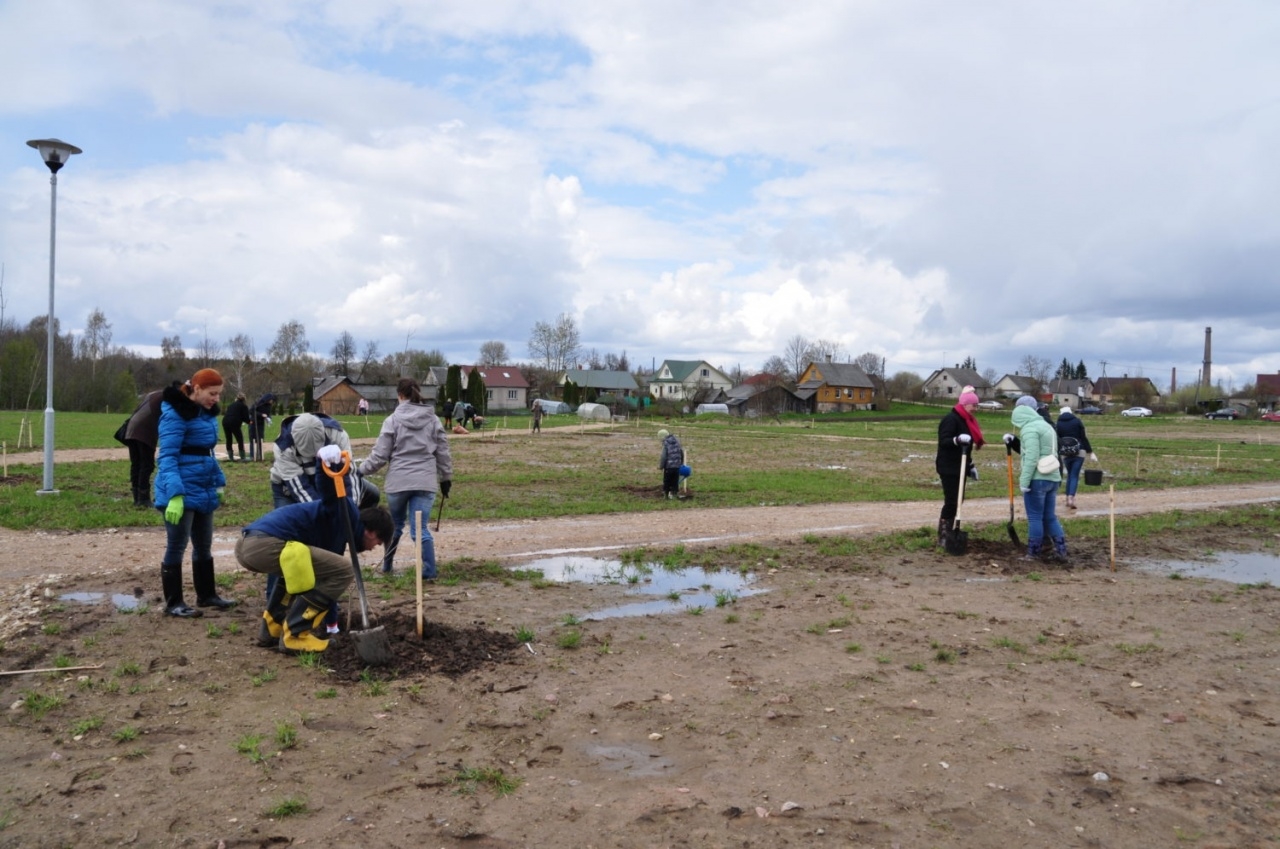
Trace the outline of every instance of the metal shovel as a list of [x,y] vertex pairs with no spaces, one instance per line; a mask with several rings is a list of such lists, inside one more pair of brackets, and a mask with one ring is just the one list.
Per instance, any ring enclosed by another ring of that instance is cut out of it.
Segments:
[[337,496],[341,502],[340,507],[355,579],[360,608],[363,630],[349,632],[360,658],[371,666],[387,665],[394,660],[388,636],[383,626],[371,628],[369,623],[367,599],[357,552],[358,550],[352,525],[344,478],[351,468],[351,458],[348,452],[342,451],[343,465],[335,471],[323,462],[317,463],[323,468],[326,475],[333,480]]
[[968,533],[960,528],[960,514],[964,499],[968,454],[962,450],[960,464],[960,477],[957,510],[953,525],[946,533],[944,541],[945,550],[949,553],[955,555],[963,555],[967,553],[967,543]]

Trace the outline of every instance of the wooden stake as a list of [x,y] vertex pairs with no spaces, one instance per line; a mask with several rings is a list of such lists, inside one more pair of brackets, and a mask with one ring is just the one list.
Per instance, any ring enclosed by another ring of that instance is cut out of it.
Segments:
[[103,664],[93,665],[69,667],[60,667],[28,669],[20,670],[0,671],[0,676],[5,676],[51,672],[65,672],[85,670],[92,670],[102,668]]
[[1220,443],[1217,447],[1217,453],[1215,465],[1215,470],[1219,470],[1221,463],[1221,447]]
[[1110,528],[1109,532],[1110,540],[1110,561],[1111,571],[1115,571],[1116,566],[1115,551],[1115,487],[1114,483],[1109,486],[1110,494]]
[[416,614],[416,634],[421,638],[423,634],[423,579],[422,575],[423,567],[421,536],[422,532],[422,513],[419,509],[415,514],[415,536],[417,552],[416,583],[416,599],[417,603]]
[[1139,478],[1140,470],[1140,449],[1135,451],[1135,479]]

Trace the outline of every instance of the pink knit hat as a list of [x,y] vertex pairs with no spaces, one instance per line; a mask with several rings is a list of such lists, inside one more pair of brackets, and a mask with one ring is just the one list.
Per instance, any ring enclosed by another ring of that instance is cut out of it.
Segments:
[[958,399],[958,403],[962,405],[975,404],[975,405],[979,403],[979,399],[976,393],[970,391],[968,392],[963,392]]

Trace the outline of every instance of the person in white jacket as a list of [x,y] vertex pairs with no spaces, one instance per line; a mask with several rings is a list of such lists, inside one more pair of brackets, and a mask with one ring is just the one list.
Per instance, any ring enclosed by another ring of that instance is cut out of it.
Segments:
[[437,491],[446,499],[450,495],[453,473],[452,462],[447,435],[431,404],[423,401],[419,383],[411,378],[401,378],[397,385],[398,406],[384,422],[371,454],[358,467],[360,475],[373,474],[386,465],[388,469],[383,487],[395,530],[391,542],[385,549],[382,568],[383,573],[392,573],[395,555],[407,520],[420,510],[423,516],[421,547],[424,579],[433,580],[438,573],[433,539],[428,521]]

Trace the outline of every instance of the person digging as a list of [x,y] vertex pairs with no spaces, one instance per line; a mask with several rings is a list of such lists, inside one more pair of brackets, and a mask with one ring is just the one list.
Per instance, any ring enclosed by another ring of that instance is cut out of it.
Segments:
[[[263,648],[279,647],[286,652],[323,651],[330,645],[323,621],[332,603],[344,593],[354,578],[351,562],[344,557],[348,539],[341,510],[347,511],[359,552],[389,543],[394,529],[389,512],[381,506],[358,509],[350,499],[338,497],[331,487],[320,500],[297,503],[276,509],[244,527],[234,550],[238,561],[246,569],[261,574],[279,576],[264,611],[257,642]],[[337,446],[326,446],[317,456],[328,462],[322,453]]]

